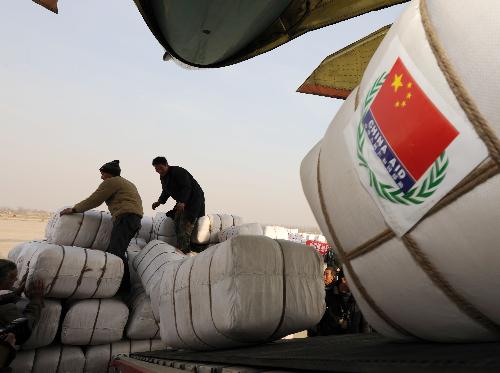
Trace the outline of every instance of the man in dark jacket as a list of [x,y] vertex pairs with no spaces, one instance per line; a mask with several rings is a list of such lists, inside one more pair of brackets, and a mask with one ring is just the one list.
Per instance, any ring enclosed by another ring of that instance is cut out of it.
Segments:
[[182,252],[187,253],[191,251],[191,235],[198,218],[205,215],[205,202],[204,193],[199,184],[189,172],[183,168],[178,166],[169,166],[165,157],[157,157],[153,159],[152,164],[160,177],[162,188],[162,192],[157,202],[152,203],[152,209],[154,210],[159,206],[166,203],[171,196],[176,202],[175,208],[166,214],[174,219],[178,246]]

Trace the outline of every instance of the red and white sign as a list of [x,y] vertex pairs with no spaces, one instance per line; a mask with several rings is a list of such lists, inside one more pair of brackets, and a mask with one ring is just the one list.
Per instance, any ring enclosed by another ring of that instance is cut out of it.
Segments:
[[331,247],[332,246],[327,243],[313,240],[309,240],[305,242],[307,246],[311,246],[315,247],[318,252],[322,255],[326,255],[328,251]]

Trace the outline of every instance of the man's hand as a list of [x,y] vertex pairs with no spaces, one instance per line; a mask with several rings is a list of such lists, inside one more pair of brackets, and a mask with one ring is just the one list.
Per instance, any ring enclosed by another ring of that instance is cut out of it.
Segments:
[[177,212],[181,212],[184,211],[185,207],[185,203],[180,203],[180,202],[176,204],[176,208]]
[[35,280],[30,287],[26,289],[25,293],[27,297],[31,300],[40,300],[43,298],[44,294],[44,284],[42,280]]
[[162,204],[159,202],[154,202],[152,205],[152,209],[154,210]]
[[60,212],[60,216],[71,214],[73,214],[74,213],[73,208],[67,208],[65,209]]

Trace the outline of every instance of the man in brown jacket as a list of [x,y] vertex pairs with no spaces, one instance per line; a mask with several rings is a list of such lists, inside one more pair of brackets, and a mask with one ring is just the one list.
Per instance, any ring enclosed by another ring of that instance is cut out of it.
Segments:
[[102,182],[94,193],[86,199],[78,203],[72,208],[68,208],[61,211],[61,215],[84,212],[97,207],[105,202],[112,216],[113,222],[113,227],[110,242],[107,251],[121,258],[124,262],[124,274],[121,286],[121,290],[125,290],[129,288],[130,282],[128,266],[126,255],[127,248],[131,240],[140,228],[143,214],[142,200],[134,184],[120,176],[121,172],[118,159],[105,164],[100,169]]

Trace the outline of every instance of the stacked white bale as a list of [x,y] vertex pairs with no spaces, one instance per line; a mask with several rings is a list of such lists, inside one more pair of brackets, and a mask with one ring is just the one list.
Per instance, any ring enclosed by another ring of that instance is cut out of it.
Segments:
[[133,353],[155,351],[165,349],[166,345],[160,340],[127,340],[105,345],[95,346],[91,346],[86,349],[85,356],[85,367],[83,371],[85,373],[113,373],[118,372],[116,369],[109,366],[114,357],[120,354],[128,354]]
[[[51,299],[44,299],[44,304],[41,310],[39,321],[34,326],[30,337],[22,346],[23,350],[34,349],[44,347],[50,345],[55,339],[58,329],[61,313],[62,306],[59,300]],[[29,301],[25,298],[24,298],[16,304],[21,311],[26,307]]]
[[131,284],[131,290],[129,296],[125,299],[130,311],[128,320],[125,331],[126,337],[134,340],[151,339],[159,338],[159,327],[152,310],[151,302],[148,295],[146,294],[139,277],[133,266],[133,261],[140,251],[134,245],[130,245],[128,249],[128,256]]
[[175,225],[174,221],[163,212],[157,212],[153,219],[152,228],[152,233],[150,239],[147,241],[149,242],[153,240],[159,240],[167,243],[176,247],[177,243],[177,239],[175,231]]
[[250,235],[263,236],[263,231],[262,226],[258,223],[248,223],[242,225],[226,228],[222,230],[218,233],[218,241],[223,242],[231,238],[241,235]]
[[162,241],[156,240],[151,242],[135,256],[133,263],[133,269],[137,274],[141,281],[143,287],[151,302],[152,310],[156,320],[159,320],[158,312],[160,295],[159,297],[160,281],[166,266],[169,262],[176,261],[185,258],[185,255],[174,247]]
[[[144,216],[141,220],[141,228],[136,234],[134,238],[142,240],[146,243],[154,239],[153,228],[154,224],[153,223],[153,218],[148,216]],[[144,247],[146,245],[144,245],[140,247]]]
[[134,245],[141,249],[146,246],[148,241],[140,237],[136,237],[138,236],[132,238],[129,245]]
[[321,235],[322,234],[306,233],[289,233],[288,236],[288,240],[296,242],[305,244],[308,241],[315,241],[325,243],[327,242],[325,236]]
[[129,297],[126,302],[130,311],[125,331],[125,334],[127,338],[135,340],[148,339],[154,339],[159,338],[159,326],[155,318],[153,313],[150,299],[141,286],[133,286]]
[[199,218],[196,224],[191,238],[193,243],[205,245],[206,244],[211,244],[218,243],[219,241],[218,233],[224,229],[234,226],[238,226],[243,224],[243,219],[238,216],[226,214],[211,214]]
[[[29,260],[30,256],[26,255],[20,255],[25,252],[25,248],[30,244],[43,244],[48,242],[45,240],[34,240],[32,241],[19,243],[10,250],[8,254],[8,259],[16,263],[17,267],[19,268],[23,267],[24,263],[25,260]],[[34,250],[30,249],[32,253],[31,257],[33,255],[35,254]]]
[[142,286],[140,279],[137,274],[133,266],[133,262],[135,258],[139,253],[142,249],[136,245],[132,244],[128,246],[127,250],[128,264],[130,280],[130,283],[132,287],[133,288],[137,286],[143,287]]
[[60,372],[69,373],[84,373],[85,357],[81,348],[74,346],[53,345],[51,346],[34,350],[18,351],[15,359],[10,365],[12,372],[19,373],[56,373]]
[[45,296],[56,298],[74,298],[78,299],[91,298],[105,298],[112,297],[119,288],[123,274],[123,261],[115,255],[96,250],[85,249],[77,247],[57,245],[37,242],[31,242],[24,245],[17,256],[16,262],[20,279],[28,271],[27,282],[28,287],[36,280],[42,280],[45,285]]
[[289,229],[284,227],[272,225],[272,226],[267,225],[263,227],[263,232],[264,236],[268,237],[273,239],[288,240],[289,230]]
[[[431,85],[425,93],[433,96],[433,103],[446,112],[453,125],[465,122],[464,130],[474,131],[476,141],[483,142],[490,156],[461,183],[459,189],[445,197],[407,233],[400,238],[390,229],[369,189],[362,185],[344,136],[344,130],[352,120],[355,112],[355,92],[346,100],[322,139],[302,161],[301,174],[304,191],[321,229],[342,254],[349,286],[369,323],[380,333],[396,339],[422,339],[440,342],[479,342],[500,340],[500,303],[498,299],[500,253],[499,249],[500,235],[500,183],[498,154],[500,133],[500,110],[495,101],[500,95],[500,76],[497,68],[500,63],[500,54],[494,53],[500,44],[499,22],[500,2],[493,0],[474,2],[462,0],[450,1],[412,1],[400,18],[392,27],[369,64],[359,89],[360,108],[380,71],[385,56],[391,55],[395,44],[405,51],[405,61],[410,61],[422,82],[422,75]],[[460,166],[460,162],[450,154],[449,173]],[[466,158],[473,155],[465,145],[461,151]],[[422,149],[414,149],[416,158]],[[375,151],[367,144],[370,154]],[[401,125],[402,136],[405,128]]]
[[55,212],[50,220],[46,231],[48,243],[69,246],[74,246],[88,248],[104,251],[108,249],[113,224],[110,213],[101,211],[92,210],[82,213],[78,213],[60,216],[58,211]]
[[115,299],[88,299],[84,300],[79,300],[71,303],[62,323],[61,334],[61,342],[66,345],[94,345],[112,343],[122,339],[124,328],[127,322],[129,311],[127,307],[121,300]]
[[325,307],[322,274],[322,262],[319,255],[309,247],[288,241],[275,240],[262,236],[240,236],[211,247],[196,256],[168,263],[165,268],[160,290],[160,327],[162,340],[171,347],[205,350],[234,347],[274,340],[316,325],[322,317]]

